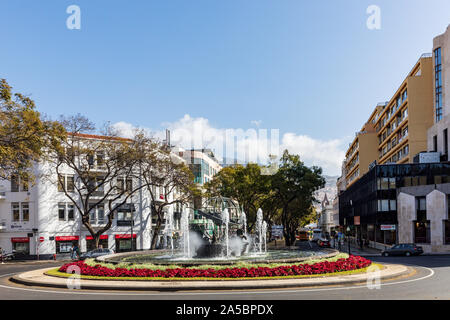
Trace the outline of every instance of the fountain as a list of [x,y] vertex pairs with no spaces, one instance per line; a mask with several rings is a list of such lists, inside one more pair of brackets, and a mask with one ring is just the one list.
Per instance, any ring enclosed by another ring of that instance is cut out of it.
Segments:
[[256,228],[258,233],[258,243],[259,253],[262,253],[262,244],[263,238],[262,240],[263,234],[263,229],[262,231],[263,225],[263,214],[261,209],[258,209],[257,212]]
[[[145,263],[168,265],[178,264],[183,266],[205,264],[232,264],[242,261],[250,263],[257,263],[306,259],[312,256],[319,256],[329,254],[328,250],[312,251],[306,251],[283,249],[285,250],[267,250],[267,222],[263,220],[263,213],[261,209],[257,210],[254,233],[247,233],[247,217],[234,200],[219,197],[205,200],[200,209],[184,208],[181,213],[180,228],[176,231],[173,214],[166,214],[166,225],[163,232],[167,240],[166,245],[166,250],[131,253],[119,257],[115,261],[113,257],[111,262]],[[174,250],[173,234],[178,233],[178,250]]]
[[164,246],[166,249],[169,245],[167,240],[170,240],[170,246],[172,254],[173,256],[174,250],[173,235],[174,229],[174,225],[173,212],[169,212],[171,211],[165,213],[165,222],[166,220],[164,231],[163,230],[164,238]]
[[181,223],[181,232],[182,236],[183,252],[183,257],[187,258],[191,258],[190,247],[189,226],[189,213],[187,209],[186,208],[182,210]]

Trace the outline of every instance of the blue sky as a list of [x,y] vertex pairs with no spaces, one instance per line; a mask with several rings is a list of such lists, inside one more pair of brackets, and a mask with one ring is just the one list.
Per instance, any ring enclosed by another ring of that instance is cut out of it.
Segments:
[[[331,148],[328,157],[339,158],[356,131],[360,129],[375,105],[390,98],[421,54],[431,51],[433,37],[443,32],[450,22],[450,0],[376,0],[307,1],[293,0],[183,0],[112,1],[58,0],[39,1],[17,0],[0,0],[0,78],[6,78],[16,91],[29,94],[36,100],[39,110],[53,117],[80,112],[100,125],[106,121],[127,123],[132,125],[160,130],[168,123],[179,123],[187,113],[191,119],[205,119],[212,128],[253,128],[252,121],[260,121],[260,127],[311,139],[322,153]],[[81,8],[81,30],[66,29],[66,8],[73,3]],[[368,30],[366,8],[373,3],[381,8],[381,30]],[[326,166],[328,174],[339,174],[339,159]],[[314,159],[306,154],[308,149],[299,149],[312,165]]]

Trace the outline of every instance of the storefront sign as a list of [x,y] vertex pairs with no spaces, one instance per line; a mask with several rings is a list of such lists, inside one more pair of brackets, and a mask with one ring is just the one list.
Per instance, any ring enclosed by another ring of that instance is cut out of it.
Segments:
[[383,231],[396,230],[396,225],[381,225],[380,228],[381,231]]
[[[100,240],[106,240],[108,239],[108,235],[101,235],[100,238]],[[93,237],[91,236],[86,236],[86,240],[93,240]]]
[[29,242],[29,238],[27,237],[13,237],[12,239],[11,237],[11,242],[16,243],[25,243]]
[[[131,234],[117,234],[119,235],[115,235],[115,239],[131,239]],[[133,239],[137,238],[136,237],[136,234],[133,234]]]
[[56,239],[54,240],[59,241],[77,241],[79,240],[79,236],[58,236],[54,238]]

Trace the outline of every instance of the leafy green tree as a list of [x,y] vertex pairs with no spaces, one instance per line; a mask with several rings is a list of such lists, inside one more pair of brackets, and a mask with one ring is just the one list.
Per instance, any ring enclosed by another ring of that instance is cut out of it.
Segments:
[[54,121],[44,120],[36,109],[35,103],[31,98],[19,93],[12,94],[12,88],[5,79],[0,79],[0,178],[9,180],[13,177],[19,177],[23,180],[30,181],[34,178],[32,170],[33,163],[44,159],[49,148],[57,148],[61,141],[65,139],[66,133],[63,127],[58,122]]
[[223,168],[213,179],[204,186],[207,191],[206,195],[214,196],[219,195],[231,198],[237,201],[244,211],[246,213],[249,231],[251,230],[256,220],[256,213],[262,202],[270,191],[270,183],[269,176],[261,175],[261,168],[258,164],[250,163],[245,166],[241,165],[236,165]]
[[296,231],[300,224],[301,219],[311,213],[314,201],[317,201],[314,196],[314,192],[325,185],[325,180],[321,175],[322,169],[314,166],[310,168],[306,167],[298,155],[291,155],[286,149],[281,157],[279,170],[272,177],[272,187],[280,203],[281,217],[286,246],[294,245]]

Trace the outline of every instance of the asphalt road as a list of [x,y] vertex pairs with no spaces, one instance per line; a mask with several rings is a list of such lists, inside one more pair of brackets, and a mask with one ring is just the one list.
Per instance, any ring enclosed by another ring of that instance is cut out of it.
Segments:
[[338,299],[351,300],[360,299],[364,300],[427,299],[450,299],[450,292],[448,284],[450,283],[450,256],[393,257],[371,257],[372,261],[403,264],[410,266],[414,269],[414,275],[386,281],[382,281],[379,289],[369,289],[366,285],[338,286],[303,288],[252,290],[215,291],[171,292],[144,292],[88,291],[28,287],[11,283],[8,279],[13,274],[35,269],[61,265],[57,262],[5,264],[0,266],[0,300],[18,299],[45,300],[49,299],[56,300],[107,300],[111,299],[130,300],[148,299],[157,300],[253,300],[306,300],[311,299],[315,300]]

